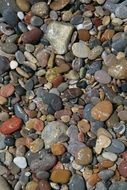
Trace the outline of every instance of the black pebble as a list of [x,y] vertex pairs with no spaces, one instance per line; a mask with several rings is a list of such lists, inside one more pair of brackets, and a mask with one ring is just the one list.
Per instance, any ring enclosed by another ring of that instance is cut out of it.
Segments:
[[10,146],[14,146],[15,144],[15,138],[14,140],[13,136],[7,136],[4,141],[5,145]]

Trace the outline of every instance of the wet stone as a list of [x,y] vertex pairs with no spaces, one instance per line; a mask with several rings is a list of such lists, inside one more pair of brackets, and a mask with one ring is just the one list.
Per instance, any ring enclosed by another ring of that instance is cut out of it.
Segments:
[[9,62],[8,58],[1,56],[0,57],[0,75],[4,73],[9,70]]
[[43,18],[44,17],[48,14],[49,9],[46,2],[37,2],[39,3],[35,3],[31,8],[32,13],[37,16],[39,16]]
[[106,84],[110,83],[111,79],[111,78],[106,71],[102,70],[97,70],[99,71],[96,71],[94,76],[95,78],[99,83]]
[[73,44],[72,49],[73,54],[77,57],[82,58],[87,58],[90,52],[90,50],[88,46],[83,42],[77,42]]
[[37,178],[46,180],[47,179],[48,179],[50,175],[49,172],[45,171],[40,171],[36,173]]
[[126,190],[127,186],[127,182],[122,181],[124,182],[119,181],[118,182],[114,182],[109,188],[109,190],[117,190],[115,189],[120,190]]
[[16,26],[17,22],[18,24],[18,19],[17,15],[15,11],[9,8],[5,9],[3,13],[3,17],[6,23],[12,26],[12,27]]
[[121,153],[125,150],[125,146],[120,140],[114,139],[113,138],[111,145],[107,148],[105,149],[108,151],[112,152],[113,153],[117,153],[117,154]]
[[114,175],[114,171],[110,169],[106,169],[108,170],[104,170],[100,172],[99,171],[99,176],[103,181],[107,181],[108,180]]
[[98,182],[96,186],[96,189],[94,190],[107,190],[107,188],[103,182]]
[[92,152],[90,148],[89,147],[85,147],[81,149],[77,152],[76,151],[75,159],[76,163],[80,165],[87,165],[91,163],[92,161]]
[[72,176],[72,177],[69,184],[69,189],[71,190],[75,190],[79,189],[82,190],[86,190],[87,189],[85,184],[85,180],[80,176],[76,174],[77,175]]
[[57,0],[59,1],[54,1],[50,4],[50,8],[53,10],[58,11],[56,10],[61,10],[62,9],[69,4],[70,1],[68,0]]
[[71,174],[72,173],[68,170],[64,170],[58,169],[55,170],[54,168],[53,172],[52,172],[50,177],[51,181],[55,182],[56,183],[64,184],[68,182],[69,182]]
[[14,107],[15,115],[20,118],[25,122],[28,121],[28,116],[20,105],[18,103],[14,105]]
[[43,20],[39,17],[35,16],[33,16],[30,21],[33,26],[41,26],[43,24]]

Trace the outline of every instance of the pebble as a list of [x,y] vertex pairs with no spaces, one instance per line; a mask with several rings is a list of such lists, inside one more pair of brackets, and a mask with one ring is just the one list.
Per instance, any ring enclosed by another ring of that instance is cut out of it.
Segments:
[[119,120],[126,121],[127,119],[127,110],[123,110],[123,111],[118,112],[118,117],[121,119]]
[[4,42],[6,43],[3,43],[1,48],[5,53],[12,54],[16,52],[17,50],[17,45],[13,43],[9,42]]
[[102,101],[98,103],[92,108],[91,113],[92,117],[97,120],[102,121],[104,121],[108,119],[112,113],[113,109],[111,102],[107,100],[103,100],[105,101]]
[[0,185],[1,189],[6,190],[11,190],[11,188],[8,183],[5,179],[4,177],[0,176]]
[[39,138],[38,138],[31,143],[30,144],[30,151],[34,153],[38,152],[39,151],[43,148],[43,140]]
[[20,9],[21,10],[24,12],[28,12],[30,8],[30,5],[28,1],[26,0],[16,0],[16,3],[17,5]]
[[120,181],[117,181],[119,182],[115,182],[112,184],[111,185],[109,188],[109,190],[117,190],[115,189],[120,190],[126,190],[127,188],[127,182],[122,181],[124,182]]
[[24,32],[21,37],[21,41],[22,39],[23,43],[27,44],[25,43],[34,43],[38,41],[38,39],[39,41],[42,35],[42,33],[40,29],[39,28],[35,28],[27,32]]
[[67,6],[70,2],[69,0],[57,0],[59,1],[54,1],[50,4],[50,8],[53,10],[56,10],[54,11],[60,10]]
[[15,138],[14,140],[13,136],[7,136],[6,138],[5,136],[4,142],[6,146],[14,146],[15,144]]
[[103,152],[102,155],[105,159],[108,159],[114,162],[115,161],[117,160],[117,155],[111,152]]
[[107,72],[103,70],[99,70],[95,72],[94,76],[97,82],[98,81],[99,83],[106,84],[110,83],[111,79],[111,78]]
[[67,47],[69,43],[71,35],[73,30],[73,26],[70,24],[62,22],[53,21],[48,25],[47,30],[46,36],[49,41],[55,50],[58,54],[65,54],[67,51]]
[[90,50],[88,46],[83,42],[77,42],[73,44],[72,47],[72,51],[75,56],[81,58],[87,58],[90,52]]
[[53,155],[49,153],[48,153],[43,149],[37,154],[33,153],[32,154],[30,153],[28,158],[27,159],[29,164],[30,162],[30,169],[35,173],[42,171],[47,171],[53,167],[56,163],[56,157]]
[[8,58],[4,57],[5,56],[0,56],[0,75],[4,73],[9,70],[10,66],[9,67],[9,62]]
[[118,169],[120,173],[120,175],[126,178],[127,176],[127,162],[124,160],[119,164]]
[[51,190],[51,188],[48,182],[44,180],[43,180],[39,181],[39,182],[38,186],[36,190]]
[[106,149],[106,150],[111,152],[114,153],[118,154],[123,152],[125,150],[125,146],[121,141],[117,139],[113,139],[111,145],[107,148]]
[[[53,121],[47,124],[42,132],[41,138],[43,139],[45,144],[45,148],[48,148],[52,146],[50,145],[54,145],[53,144],[58,142],[60,137],[62,134],[66,134],[67,127],[63,122],[57,121]],[[48,139],[47,137],[48,135]]]
[[104,183],[102,182],[98,182],[96,186],[96,189],[94,190],[107,190],[107,189]]
[[15,116],[13,116],[13,117],[3,122],[0,126],[0,132],[6,135],[8,135],[20,129],[22,124],[22,120]]
[[25,157],[15,157],[13,161],[19,168],[23,169],[27,167],[27,163]]
[[41,26],[43,24],[43,20],[39,17],[35,16],[33,16],[30,21],[33,26]]
[[49,178],[49,172],[45,171],[41,171],[36,173],[37,178],[46,180],[47,179]]
[[55,171],[55,168],[52,172],[50,177],[51,181],[55,182],[56,183],[64,184],[69,182],[71,176],[71,172],[68,170],[56,169]]
[[18,62],[14,60],[13,59],[10,63],[10,68],[13,70],[17,68],[18,66]]
[[34,15],[44,18],[46,15],[47,17],[47,15],[49,11],[49,9],[46,2],[37,2],[39,3],[34,3],[36,4],[32,5],[31,10]]
[[28,120],[28,116],[21,106],[17,103],[14,105],[14,111],[16,116],[21,119],[25,122],[29,121]]
[[127,75],[127,72],[126,67],[127,63],[126,60],[122,60],[120,61],[115,65],[113,65],[108,68],[108,71],[109,75],[116,79],[126,79]]
[[100,135],[97,140],[96,142],[95,151],[97,154],[100,154],[103,148],[110,147],[108,146],[112,143],[111,142],[110,138],[107,137],[103,135]]
[[47,66],[49,58],[49,55],[47,51],[44,50],[46,49],[42,50],[44,49],[40,50],[36,55],[36,58],[38,62],[38,65],[42,67],[43,68]]
[[88,30],[83,29],[79,29],[81,30],[78,30],[78,36],[80,40],[87,41],[90,39],[90,35]]
[[88,54],[88,58],[91,60],[94,60],[99,57],[102,53],[103,49],[102,46],[98,46],[94,47]]
[[55,155],[59,156],[64,154],[65,150],[66,150],[64,145],[60,143],[56,143],[58,144],[54,144],[51,146],[51,150],[53,154],[54,155]]
[[92,161],[92,152],[90,148],[89,147],[85,147],[80,149],[76,152],[75,156],[75,160],[77,164],[82,165],[87,165],[91,163]]
[[0,134],[0,150],[4,149],[6,146],[4,142],[5,138],[6,137],[2,134]]
[[0,96],[2,96],[6,98],[10,96],[14,93],[14,89],[15,90],[13,85],[12,84],[8,84],[6,85],[1,87],[0,92]]
[[7,103],[7,99],[2,96],[0,96],[0,105],[3,105]]
[[38,183],[34,181],[29,181],[31,182],[28,182],[25,188],[27,190],[36,190],[37,186],[38,188]]
[[72,190],[78,190],[76,189],[85,190],[87,189],[85,184],[85,180],[79,175],[75,174],[76,175],[73,175],[69,183],[69,189]]
[[110,169],[107,169],[99,172],[99,177],[104,181],[106,181],[110,179],[114,176],[114,171]]
[[13,27],[17,25],[18,21],[18,18],[16,12],[9,8],[5,9],[2,15],[3,15],[3,18],[6,23]]

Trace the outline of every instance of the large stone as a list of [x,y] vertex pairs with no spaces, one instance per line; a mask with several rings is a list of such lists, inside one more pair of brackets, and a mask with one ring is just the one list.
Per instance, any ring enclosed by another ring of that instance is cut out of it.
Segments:
[[84,179],[80,176],[76,174],[76,175],[73,176],[70,181],[69,185],[69,189],[72,190],[78,190],[76,189],[82,190],[86,190],[87,189],[85,183]]
[[56,21],[54,21],[50,23],[47,28],[47,35],[46,33],[47,38],[51,44],[58,54],[65,54],[67,51],[67,47],[69,43],[70,38],[73,30],[73,26],[71,24],[63,23],[65,22],[61,23]]
[[60,137],[61,137],[61,136],[66,134],[67,126],[63,123],[59,121],[54,121],[52,122],[51,122],[47,124],[42,132],[42,136],[41,136],[44,141],[45,145],[45,147],[46,149],[52,147],[50,146],[58,142]]

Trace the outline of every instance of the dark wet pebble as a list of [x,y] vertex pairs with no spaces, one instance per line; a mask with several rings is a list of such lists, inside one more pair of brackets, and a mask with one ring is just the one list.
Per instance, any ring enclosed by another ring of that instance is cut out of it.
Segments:
[[82,91],[80,88],[71,88],[66,90],[65,90],[63,94],[63,97],[68,100],[73,99],[74,99],[81,96],[83,92]]
[[26,90],[20,85],[19,85],[15,87],[15,91],[17,95],[18,94],[20,96],[22,96],[26,94]]
[[18,22],[18,29],[21,30],[19,31],[23,33],[28,31],[26,24],[22,22]]
[[68,152],[65,153],[61,156],[60,161],[63,163],[69,163],[70,162],[71,154]]
[[7,9],[5,9],[2,15],[6,23],[12,26],[13,27],[18,23],[18,19],[17,15],[15,11],[9,8]]
[[15,144],[15,140],[13,136],[7,136],[4,141],[5,145],[8,146],[14,146]]
[[69,183],[69,189],[72,190],[77,190],[78,189],[83,190],[87,190],[85,183],[85,180],[80,176],[76,174],[73,176],[72,177]]
[[112,49],[116,51],[116,52],[120,52],[119,51],[121,52],[124,51],[127,45],[127,39],[122,38],[120,39],[119,39],[112,43]]
[[117,139],[113,139],[111,145],[107,148],[105,149],[110,152],[119,154],[120,153],[124,152],[125,148],[125,146],[121,141]]
[[23,109],[17,102],[14,106],[14,111],[16,116],[22,119],[24,122],[28,121],[28,116]]
[[97,130],[102,127],[104,127],[104,122],[102,121],[94,121],[96,122],[91,122],[91,131],[95,133],[96,135]]
[[83,21],[83,17],[80,15],[76,15],[75,17],[74,15],[70,21],[71,24],[73,25],[77,25],[82,23]]
[[77,87],[85,89],[87,86],[88,85],[86,81],[84,80],[82,81],[77,82]]
[[100,40],[95,38],[96,39],[91,39],[89,42],[89,47],[92,49],[97,46],[101,45],[101,41]]
[[25,87],[26,91],[29,91],[33,89],[34,85],[33,79],[32,78],[28,80],[27,80],[25,84]]
[[16,52],[17,50],[17,45],[14,43],[13,43],[6,42],[2,44],[1,48],[5,53],[12,54]]
[[62,102],[61,98],[57,95],[52,93],[44,93],[43,97],[42,95],[42,101],[43,99],[44,103],[49,105],[54,111],[58,111],[61,110],[63,105]]
[[0,56],[0,75],[4,73],[9,70],[10,66],[9,67],[9,62],[8,58],[4,57],[5,56]]

